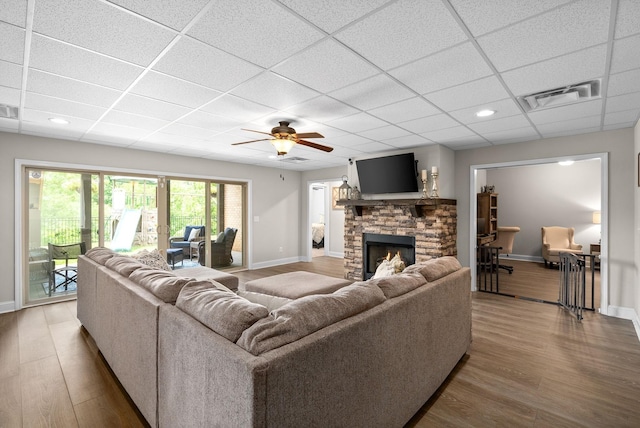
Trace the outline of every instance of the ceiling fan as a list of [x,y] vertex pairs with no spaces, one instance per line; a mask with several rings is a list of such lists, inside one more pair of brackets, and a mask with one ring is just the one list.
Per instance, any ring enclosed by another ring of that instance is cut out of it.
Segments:
[[246,129],[242,130],[269,135],[272,137],[236,143],[231,144],[234,145],[238,145],[269,140],[272,145],[276,148],[278,155],[285,155],[296,144],[302,145],[327,152],[331,152],[334,148],[301,139],[304,138],[324,138],[324,136],[316,132],[304,133],[296,133],[295,129],[291,128],[288,121],[280,121],[278,126],[272,128],[270,133]]

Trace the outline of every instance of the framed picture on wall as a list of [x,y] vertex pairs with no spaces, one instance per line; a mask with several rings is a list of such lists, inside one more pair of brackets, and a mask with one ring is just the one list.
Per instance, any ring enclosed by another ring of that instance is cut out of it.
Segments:
[[343,208],[341,206],[340,208],[337,204],[338,199],[339,201],[339,187],[332,187],[332,209],[334,210],[338,210]]

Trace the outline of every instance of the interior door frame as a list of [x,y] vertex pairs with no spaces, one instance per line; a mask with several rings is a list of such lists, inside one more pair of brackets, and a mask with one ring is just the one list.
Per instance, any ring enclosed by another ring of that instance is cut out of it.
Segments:
[[470,209],[469,216],[469,266],[472,267],[471,272],[472,279],[471,286],[472,291],[477,291],[476,258],[476,235],[472,232],[477,230],[477,222],[476,218],[477,206],[476,190],[477,186],[477,171],[487,169],[557,163],[564,160],[581,160],[600,159],[601,197],[601,252],[600,275],[600,313],[608,315],[609,300],[608,285],[609,252],[608,231],[608,213],[609,207],[608,192],[608,152],[590,154],[570,155],[558,157],[483,164],[470,165],[469,184],[469,205]]

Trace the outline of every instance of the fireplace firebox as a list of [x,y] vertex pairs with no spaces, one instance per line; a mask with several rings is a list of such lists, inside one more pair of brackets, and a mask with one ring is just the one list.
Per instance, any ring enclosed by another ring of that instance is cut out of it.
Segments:
[[384,258],[390,254],[392,258],[398,253],[407,266],[415,263],[415,237],[411,236],[391,235],[383,234],[363,233],[363,279],[366,280],[372,277],[375,273],[377,268]]

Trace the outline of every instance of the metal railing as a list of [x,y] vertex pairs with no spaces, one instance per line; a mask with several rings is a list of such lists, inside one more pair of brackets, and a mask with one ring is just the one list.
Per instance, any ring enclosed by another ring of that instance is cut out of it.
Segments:
[[481,246],[477,248],[477,287],[479,291],[495,293],[499,293],[499,276],[498,272],[499,266],[499,253],[500,247]]

